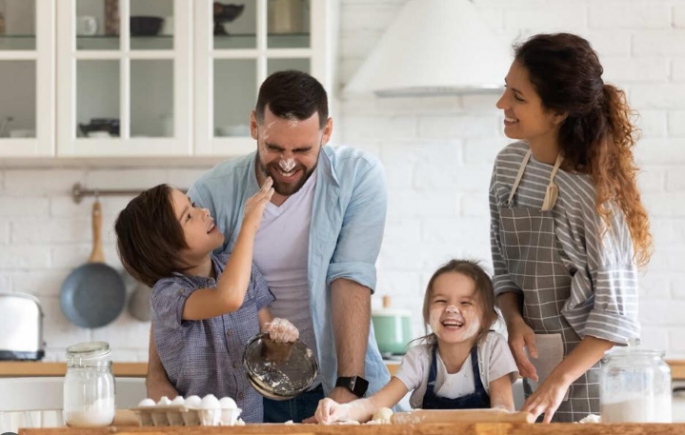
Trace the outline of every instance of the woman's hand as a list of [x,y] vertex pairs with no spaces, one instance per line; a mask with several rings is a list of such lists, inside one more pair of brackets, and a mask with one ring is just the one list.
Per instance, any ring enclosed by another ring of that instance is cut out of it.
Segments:
[[293,342],[299,338],[299,331],[292,323],[285,319],[275,318],[264,325],[263,332],[268,332],[270,339],[277,343],[288,343]]
[[245,204],[244,210],[243,227],[247,227],[256,231],[258,228],[266,205],[271,199],[274,193],[273,185],[273,181],[271,177],[268,177],[264,182],[262,186],[258,192],[247,200]]
[[522,408],[522,411],[531,413],[536,420],[543,412],[545,415],[543,423],[549,423],[563,400],[566,393],[572,383],[564,381],[561,377],[552,375],[548,379],[541,384],[531,396],[527,399]]
[[522,317],[507,323],[508,343],[517,365],[520,375],[538,382],[538,377],[536,369],[526,355],[525,349],[527,349],[529,354],[532,358],[537,358],[538,354],[536,344],[534,331],[526,324]]
[[315,417],[318,423],[323,424],[331,424],[340,421],[344,421],[348,420],[349,404],[340,404],[329,398],[323,398],[319,403],[315,413]]

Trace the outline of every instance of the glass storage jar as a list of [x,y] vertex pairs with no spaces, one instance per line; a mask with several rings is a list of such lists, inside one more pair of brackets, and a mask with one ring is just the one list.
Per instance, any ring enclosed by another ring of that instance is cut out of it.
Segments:
[[629,347],[617,348],[606,354],[601,371],[600,389],[601,418],[603,423],[650,422],[672,422],[672,406],[671,373],[670,368],[663,358],[665,352]]
[[115,388],[114,379],[111,368],[111,362],[108,358],[111,352],[109,344],[105,342],[86,342],[67,347],[67,370],[64,381],[64,420],[68,426],[81,427],[96,427],[107,426],[112,423],[115,412]]

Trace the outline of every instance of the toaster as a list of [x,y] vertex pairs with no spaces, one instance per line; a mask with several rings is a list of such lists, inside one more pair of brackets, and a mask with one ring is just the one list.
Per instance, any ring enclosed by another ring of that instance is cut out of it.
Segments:
[[43,314],[39,300],[30,294],[22,293],[12,293],[0,292],[0,332],[0,360],[39,360],[43,358],[45,345],[43,341]]

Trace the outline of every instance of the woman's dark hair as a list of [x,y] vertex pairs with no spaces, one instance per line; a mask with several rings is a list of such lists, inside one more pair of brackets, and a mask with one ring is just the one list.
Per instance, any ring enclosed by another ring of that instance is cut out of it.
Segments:
[[182,227],[174,213],[171,201],[171,187],[165,184],[161,184],[145,191],[129,202],[125,209],[120,212],[115,224],[115,230],[117,238],[117,250],[122,263],[127,272],[137,280],[151,287],[160,279],[171,276],[173,272],[180,270],[182,266],[178,263],[178,252],[187,247]]
[[265,108],[268,105],[270,111],[279,118],[295,118],[299,120],[309,119],[314,113],[318,112],[320,129],[324,128],[328,119],[328,107],[327,94],[321,83],[307,73],[294,70],[287,70],[274,73],[265,80],[260,87],[255,112],[257,121],[261,124],[264,119]]
[[635,141],[636,130],[631,121],[632,112],[627,103],[624,91],[603,82],[603,69],[596,54],[587,40],[573,34],[561,33],[535,35],[520,45],[515,46],[515,61],[526,69],[533,85],[547,110],[568,115],[560,127],[558,141],[565,163],[576,171],[589,174],[593,181],[597,193],[596,208],[606,225],[610,227],[610,209],[604,206],[607,201],[614,201],[621,209],[626,219],[634,246],[637,265],[645,265],[652,255],[652,240],[647,212],[642,203],[636,180],[637,169],[632,151]]
[[430,306],[434,291],[434,284],[438,277],[447,273],[457,273],[465,276],[471,279],[474,283],[475,288],[474,295],[475,302],[480,304],[483,315],[481,322],[481,329],[476,340],[479,341],[485,337],[492,326],[499,317],[495,309],[495,300],[493,284],[489,276],[476,261],[453,259],[443,265],[434,272],[428,283],[425,294],[422,312],[426,331],[426,335],[418,339],[433,343],[437,340],[434,333],[429,333]]

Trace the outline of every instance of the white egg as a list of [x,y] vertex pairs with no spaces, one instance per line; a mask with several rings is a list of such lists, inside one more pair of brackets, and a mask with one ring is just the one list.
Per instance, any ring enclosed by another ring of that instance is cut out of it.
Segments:
[[201,405],[201,401],[200,397],[196,395],[188,396],[185,400],[185,404],[187,408],[194,409],[200,409]]
[[201,409],[217,409],[220,407],[219,400],[212,394],[210,394],[205,396],[202,400],[201,405]]
[[223,397],[219,402],[221,409],[234,409],[238,408],[236,403],[232,398],[228,397]]
[[156,405],[154,401],[152,399],[148,398],[145,398],[147,399],[143,399],[139,404],[138,407],[153,407]]
[[178,396],[171,401],[171,405],[184,405],[185,403],[185,401],[183,397],[182,396]]
[[159,401],[157,404],[157,406],[168,406],[172,403],[171,402],[167,396],[163,396]]

